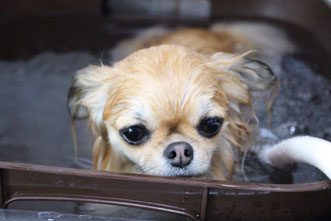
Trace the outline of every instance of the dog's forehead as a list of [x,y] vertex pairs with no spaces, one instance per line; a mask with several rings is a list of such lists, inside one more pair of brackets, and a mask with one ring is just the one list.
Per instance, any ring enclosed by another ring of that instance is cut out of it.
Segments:
[[190,75],[192,70],[204,64],[209,61],[209,57],[186,48],[181,46],[169,45],[162,45],[141,50],[137,51],[121,61],[115,64],[115,68],[123,73],[136,75],[139,77],[146,77],[150,78],[157,77],[161,78],[164,77],[180,77],[178,76],[187,77]]
[[190,90],[203,89],[205,90],[205,95],[214,85],[214,79],[207,73],[213,70],[206,64],[209,60],[206,56],[196,52],[180,46],[164,45],[163,46],[153,47],[134,53],[125,59],[115,65],[116,72],[122,75],[123,79],[120,83],[125,87],[129,87],[139,93],[139,91],[152,95],[154,97],[158,95],[164,97],[170,97],[174,100],[183,96],[190,92]]
[[204,60],[198,59],[199,55],[190,52],[180,46],[178,51],[176,47],[164,48],[160,51],[158,50],[152,50],[155,56],[151,56],[152,53],[139,53],[132,57],[122,62],[116,67],[118,71],[123,73],[123,79],[118,86],[118,97],[112,107],[117,119],[117,127],[121,127],[135,123],[131,121],[143,122],[151,127],[158,127],[162,121],[170,124],[169,125],[177,124],[181,122],[187,122],[191,124],[195,124],[203,117],[207,115],[222,116],[225,114],[225,108],[214,100],[217,89],[217,85],[211,76],[208,67],[203,65]]

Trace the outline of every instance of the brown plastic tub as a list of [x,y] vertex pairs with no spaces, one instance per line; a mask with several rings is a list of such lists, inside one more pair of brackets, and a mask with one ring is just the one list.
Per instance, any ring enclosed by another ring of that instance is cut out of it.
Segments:
[[[329,180],[304,184],[279,185],[203,180],[156,177],[140,175],[116,174],[96,171],[4,162],[0,162],[0,208],[7,208],[13,201],[36,200],[52,200],[99,203],[143,208],[182,215],[195,220],[219,220],[223,219],[254,220],[310,220],[329,219],[331,211],[331,184]],[[49,1],[35,0],[9,0],[0,2],[0,60],[8,60],[25,59],[44,51],[65,52],[79,50],[86,50],[99,54],[105,47],[109,48],[121,39],[130,35],[130,31],[121,31],[110,34],[104,32],[104,23],[128,27],[143,26],[161,21],[168,24],[206,25],[215,20],[222,19],[262,19],[281,24],[292,24],[286,29],[291,29],[291,25],[296,25],[308,31],[310,37],[295,36],[300,45],[308,45],[301,50],[311,50],[311,59],[319,61],[323,69],[322,73],[330,78],[331,32],[331,13],[326,1],[294,0],[254,0],[246,1],[234,0],[230,1],[220,0],[207,1],[210,5],[209,11],[197,17],[187,14],[179,15],[180,11],[168,9],[170,14],[161,17],[141,14],[128,14],[124,16],[116,11],[118,6],[110,4],[111,1],[75,0],[70,1],[60,0]],[[310,47],[311,42],[317,42],[316,46]],[[178,5],[183,1],[177,0]]]
[[305,184],[289,185],[280,185],[245,183],[238,183],[222,181],[169,178],[139,175],[117,174],[105,172],[33,165],[0,162],[1,207],[6,209],[11,202],[23,200],[55,200],[97,203],[144,208],[187,216],[193,220],[219,220],[223,219],[256,220],[288,220],[292,219],[305,220],[314,220],[327,219],[330,214],[331,198],[331,184],[330,180]]

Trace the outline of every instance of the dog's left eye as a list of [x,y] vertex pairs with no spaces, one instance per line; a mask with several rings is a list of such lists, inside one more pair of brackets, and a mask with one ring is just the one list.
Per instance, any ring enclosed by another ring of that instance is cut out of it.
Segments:
[[134,145],[139,145],[143,143],[149,136],[149,131],[142,125],[134,125],[120,130],[121,137],[122,136],[127,143]]
[[198,131],[202,136],[207,137],[209,138],[214,136],[218,133],[221,128],[223,121],[223,119],[218,117],[212,117],[210,118],[205,118],[202,120],[201,121],[198,127]]

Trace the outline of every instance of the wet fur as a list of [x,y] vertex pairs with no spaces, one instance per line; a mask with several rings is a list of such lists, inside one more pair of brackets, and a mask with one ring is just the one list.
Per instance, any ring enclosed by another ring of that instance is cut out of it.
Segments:
[[[250,120],[254,115],[250,93],[251,90],[264,90],[270,87],[276,82],[276,78],[267,65],[245,53],[246,49],[245,42],[230,33],[220,33],[197,29],[182,29],[177,31],[165,33],[155,36],[143,36],[126,43],[131,47],[125,51],[136,51],[113,65],[89,66],[77,72],[74,78],[68,101],[70,112],[73,119],[79,119],[88,118],[96,138],[93,150],[94,169],[99,170],[105,170],[115,172],[141,173],[164,176],[198,176],[223,180],[231,177],[234,161],[234,149],[244,149],[249,139],[250,133]],[[194,150],[194,158],[188,168],[180,171],[172,168],[163,157],[163,152],[168,145],[180,141],[184,141],[190,143]],[[151,136],[148,141],[139,146],[128,145],[119,134],[119,129],[141,122],[151,131]],[[222,117],[224,121],[221,131],[214,138],[204,138],[197,131],[197,125],[205,116],[215,116]]]

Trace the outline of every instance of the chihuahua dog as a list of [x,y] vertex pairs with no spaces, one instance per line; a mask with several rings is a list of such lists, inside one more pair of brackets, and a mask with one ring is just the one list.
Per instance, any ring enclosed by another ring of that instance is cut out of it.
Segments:
[[236,32],[220,28],[215,28],[210,30],[196,29],[161,30],[152,35],[148,32],[133,39],[122,43],[116,50],[123,54],[116,57],[126,57],[111,65],[89,66],[76,73],[69,93],[68,106],[73,119],[81,119],[88,118],[96,139],[93,149],[94,169],[118,172],[139,173],[162,176],[203,177],[223,180],[231,177],[234,161],[234,153],[237,149],[244,150],[250,136],[250,119],[255,117],[250,92],[258,90],[265,90],[273,86],[278,81],[268,65],[251,56],[249,50],[254,49],[254,44]]
[[[295,46],[287,41],[282,32],[264,24],[240,23],[236,24],[216,24],[208,30],[198,29],[181,29],[173,30],[157,27],[146,30],[131,39],[120,42],[112,51],[112,56],[117,62],[111,66],[89,66],[76,73],[69,93],[68,104],[72,120],[88,118],[96,139],[93,149],[94,169],[116,172],[138,173],[162,176],[191,177],[201,177],[221,180],[230,179],[233,171],[235,153],[247,149],[251,132],[250,119],[255,118],[251,95],[251,91],[266,90],[276,84],[277,80],[270,67],[258,59],[251,56],[251,50],[260,50],[264,60],[280,61],[281,54],[295,51]],[[331,142],[317,138],[306,136],[287,139],[272,147],[260,150],[257,154],[260,161],[276,167],[283,167],[295,162],[301,162],[313,165],[321,170],[331,179],[331,162],[328,158],[331,153]],[[276,64],[273,69],[279,69]]]
[[231,177],[234,163],[234,153],[237,148],[244,150],[250,136],[250,120],[254,115],[250,92],[256,90],[266,90],[276,83],[276,78],[269,66],[257,59],[252,57],[250,52],[243,52],[252,49],[243,38],[228,31],[193,29],[181,29],[173,31],[166,31],[161,34],[140,36],[127,44],[130,48],[126,52],[136,51],[112,65],[89,66],[76,73],[69,94],[68,105],[73,120],[88,118],[96,139],[93,149],[94,169],[116,172],[138,173],[162,176],[189,177],[201,177],[223,180]]

